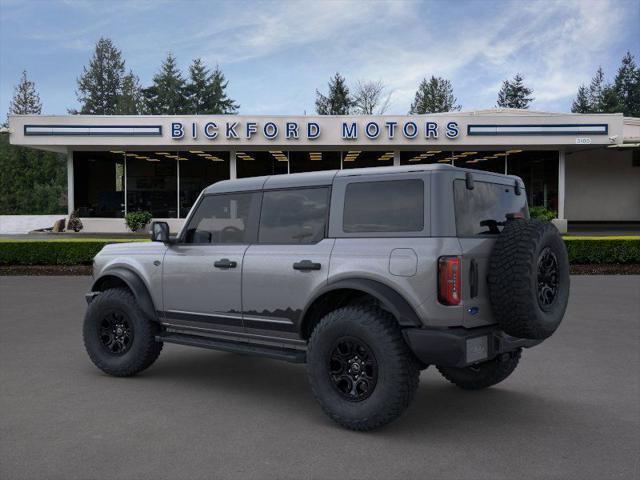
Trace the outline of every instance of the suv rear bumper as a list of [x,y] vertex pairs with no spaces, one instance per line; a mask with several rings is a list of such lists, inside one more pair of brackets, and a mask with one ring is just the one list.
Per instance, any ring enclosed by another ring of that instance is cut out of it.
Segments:
[[403,330],[404,337],[416,357],[426,365],[434,365],[452,367],[463,367],[490,360],[501,354],[521,348],[529,348],[542,342],[542,340],[533,340],[516,338],[508,335],[495,326],[470,329],[460,328],[438,329],[408,328]]

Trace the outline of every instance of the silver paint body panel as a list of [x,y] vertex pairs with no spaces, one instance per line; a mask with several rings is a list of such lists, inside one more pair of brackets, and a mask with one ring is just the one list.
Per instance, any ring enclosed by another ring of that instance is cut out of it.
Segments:
[[[268,244],[214,245],[135,243],[107,245],[95,258],[94,273],[96,278],[107,274],[111,267],[125,267],[138,274],[147,288],[160,318],[169,330],[293,348],[306,348],[299,332],[303,311],[316,295],[342,280],[364,279],[378,282],[394,290],[410,305],[424,326],[439,327],[476,327],[493,323],[486,282],[489,255],[496,237],[457,238],[456,233],[453,181],[465,177],[466,170],[445,165],[382,167],[251,178],[219,182],[203,190],[203,195],[312,186],[330,186],[332,190],[327,238],[310,245],[272,245]],[[423,179],[425,195],[424,227],[421,231],[402,234],[385,232],[374,234],[347,233],[341,230],[346,186],[351,182]],[[437,299],[438,257],[447,255],[462,256],[462,303],[457,306],[443,306]],[[516,182],[525,190],[520,178],[472,170],[475,179],[512,186]],[[473,259],[479,271],[478,296],[470,299],[469,270]],[[319,270],[296,271],[292,265],[303,260],[319,263]],[[217,269],[212,264],[223,257],[237,263],[236,269]],[[198,206],[197,201],[188,218]]]

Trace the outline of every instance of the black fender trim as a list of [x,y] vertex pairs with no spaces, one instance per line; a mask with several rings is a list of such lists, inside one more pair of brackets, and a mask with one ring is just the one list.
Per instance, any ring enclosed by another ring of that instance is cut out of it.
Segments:
[[151,320],[158,321],[158,317],[150,294],[145,284],[138,274],[124,267],[114,267],[103,272],[94,282],[91,288],[91,292],[99,292],[102,290],[100,287],[105,278],[110,276],[115,277],[121,280],[127,285],[134,295],[137,302],[144,314]]
[[334,283],[329,283],[319,292],[314,297],[306,306],[301,317],[304,320],[309,309],[319,297],[333,291],[343,289],[359,290],[372,296],[381,302],[396,319],[399,325],[409,327],[422,326],[422,323],[415,311],[405,298],[392,288],[380,282],[368,279],[355,278],[340,280]]

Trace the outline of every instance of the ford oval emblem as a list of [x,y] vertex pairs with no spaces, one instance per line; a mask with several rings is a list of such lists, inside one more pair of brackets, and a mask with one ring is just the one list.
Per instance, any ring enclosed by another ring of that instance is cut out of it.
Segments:
[[475,315],[479,313],[479,308],[475,306],[473,307],[468,308],[468,313],[471,315]]

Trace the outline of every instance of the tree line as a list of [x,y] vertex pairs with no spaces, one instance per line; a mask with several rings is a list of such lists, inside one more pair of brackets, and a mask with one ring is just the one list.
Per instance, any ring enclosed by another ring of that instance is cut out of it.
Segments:
[[[149,86],[143,87],[135,74],[127,69],[121,52],[110,39],[100,38],[90,60],[77,80],[77,96],[80,108],[69,113],[105,115],[122,114],[236,114],[241,107],[227,95],[228,82],[218,65],[211,69],[200,59],[193,59],[186,76],[178,69],[176,58],[169,53]],[[31,214],[64,213],[66,209],[66,159],[59,154],[24,148],[9,145],[8,135],[0,135],[0,214]],[[608,83],[603,69],[599,67],[590,83],[579,87],[571,108],[573,113],[602,113],[623,112],[625,116],[640,117],[640,71],[632,54],[627,51],[612,81]],[[386,112],[390,103],[391,93],[382,81],[359,81],[350,89],[345,78],[337,73],[329,80],[327,94],[316,90],[315,108],[319,115],[381,114]],[[461,110],[450,80],[433,75],[420,81],[408,114],[425,114]],[[533,101],[533,89],[526,85],[523,76],[517,73],[513,78],[503,81],[495,102],[497,107],[527,109]],[[9,114],[42,114],[42,104],[35,85],[23,70],[9,107]]]

